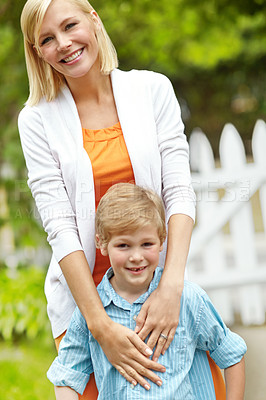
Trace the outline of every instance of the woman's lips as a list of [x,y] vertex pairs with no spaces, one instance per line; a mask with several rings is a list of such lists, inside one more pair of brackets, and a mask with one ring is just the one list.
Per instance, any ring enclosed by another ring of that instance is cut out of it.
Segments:
[[61,60],[62,62],[67,63],[71,62],[75,60],[82,54],[83,50],[84,49],[80,49],[76,51],[70,55]]

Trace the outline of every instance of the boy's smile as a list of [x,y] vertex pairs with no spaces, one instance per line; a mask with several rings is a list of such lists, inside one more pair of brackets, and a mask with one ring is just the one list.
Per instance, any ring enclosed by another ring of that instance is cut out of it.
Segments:
[[111,283],[117,293],[128,301],[132,303],[142,294],[146,292],[153,277],[153,274],[159,262],[159,254],[163,247],[160,241],[156,227],[152,223],[132,232],[128,231],[112,236],[106,248],[101,247],[101,251],[103,255],[109,255],[110,262],[115,275],[111,278]]

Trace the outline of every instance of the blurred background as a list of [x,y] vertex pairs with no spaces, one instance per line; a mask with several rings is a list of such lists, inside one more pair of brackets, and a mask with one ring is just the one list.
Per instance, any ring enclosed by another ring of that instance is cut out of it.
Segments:
[[[248,161],[252,162],[251,139],[254,126],[258,119],[266,120],[266,76],[265,72],[266,52],[266,1],[262,0],[158,0],[97,0],[91,3],[98,12],[117,50],[121,69],[148,69],[166,74],[172,81],[180,104],[188,138],[195,127],[199,127],[206,134],[216,161],[219,162],[219,141],[224,125],[229,122],[235,126],[240,135]],[[17,116],[28,96],[28,85],[24,60],[23,43],[19,22],[21,12],[25,2],[21,0],[0,0],[0,201],[0,374],[1,378],[0,398],[4,400],[49,400],[54,398],[53,389],[44,375],[55,355],[46,308],[43,286],[50,255],[50,250],[31,196],[26,184],[27,174],[20,144],[17,127]],[[261,373],[266,370],[266,333],[265,324],[247,327],[234,319],[234,327],[247,341],[249,349],[247,357],[247,400],[266,400],[265,376]],[[261,226],[261,215],[255,218],[257,226]]]

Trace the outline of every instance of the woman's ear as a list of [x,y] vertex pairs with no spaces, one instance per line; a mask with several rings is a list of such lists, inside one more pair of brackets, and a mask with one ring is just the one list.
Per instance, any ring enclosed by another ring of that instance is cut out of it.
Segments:
[[38,48],[34,45],[32,45],[34,51],[38,56],[38,57],[42,59],[43,58],[39,49],[36,49]]
[[91,18],[97,29],[100,29],[101,27],[101,22],[100,18],[95,10],[92,10],[90,13]]

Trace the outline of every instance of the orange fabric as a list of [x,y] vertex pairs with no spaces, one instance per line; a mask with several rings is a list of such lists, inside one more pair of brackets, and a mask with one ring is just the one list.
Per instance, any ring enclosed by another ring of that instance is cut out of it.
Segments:
[[215,363],[211,357],[209,356],[209,352],[207,352],[207,355],[211,371],[213,380],[216,398],[216,400],[226,400],[226,392],[225,383],[220,369]]

